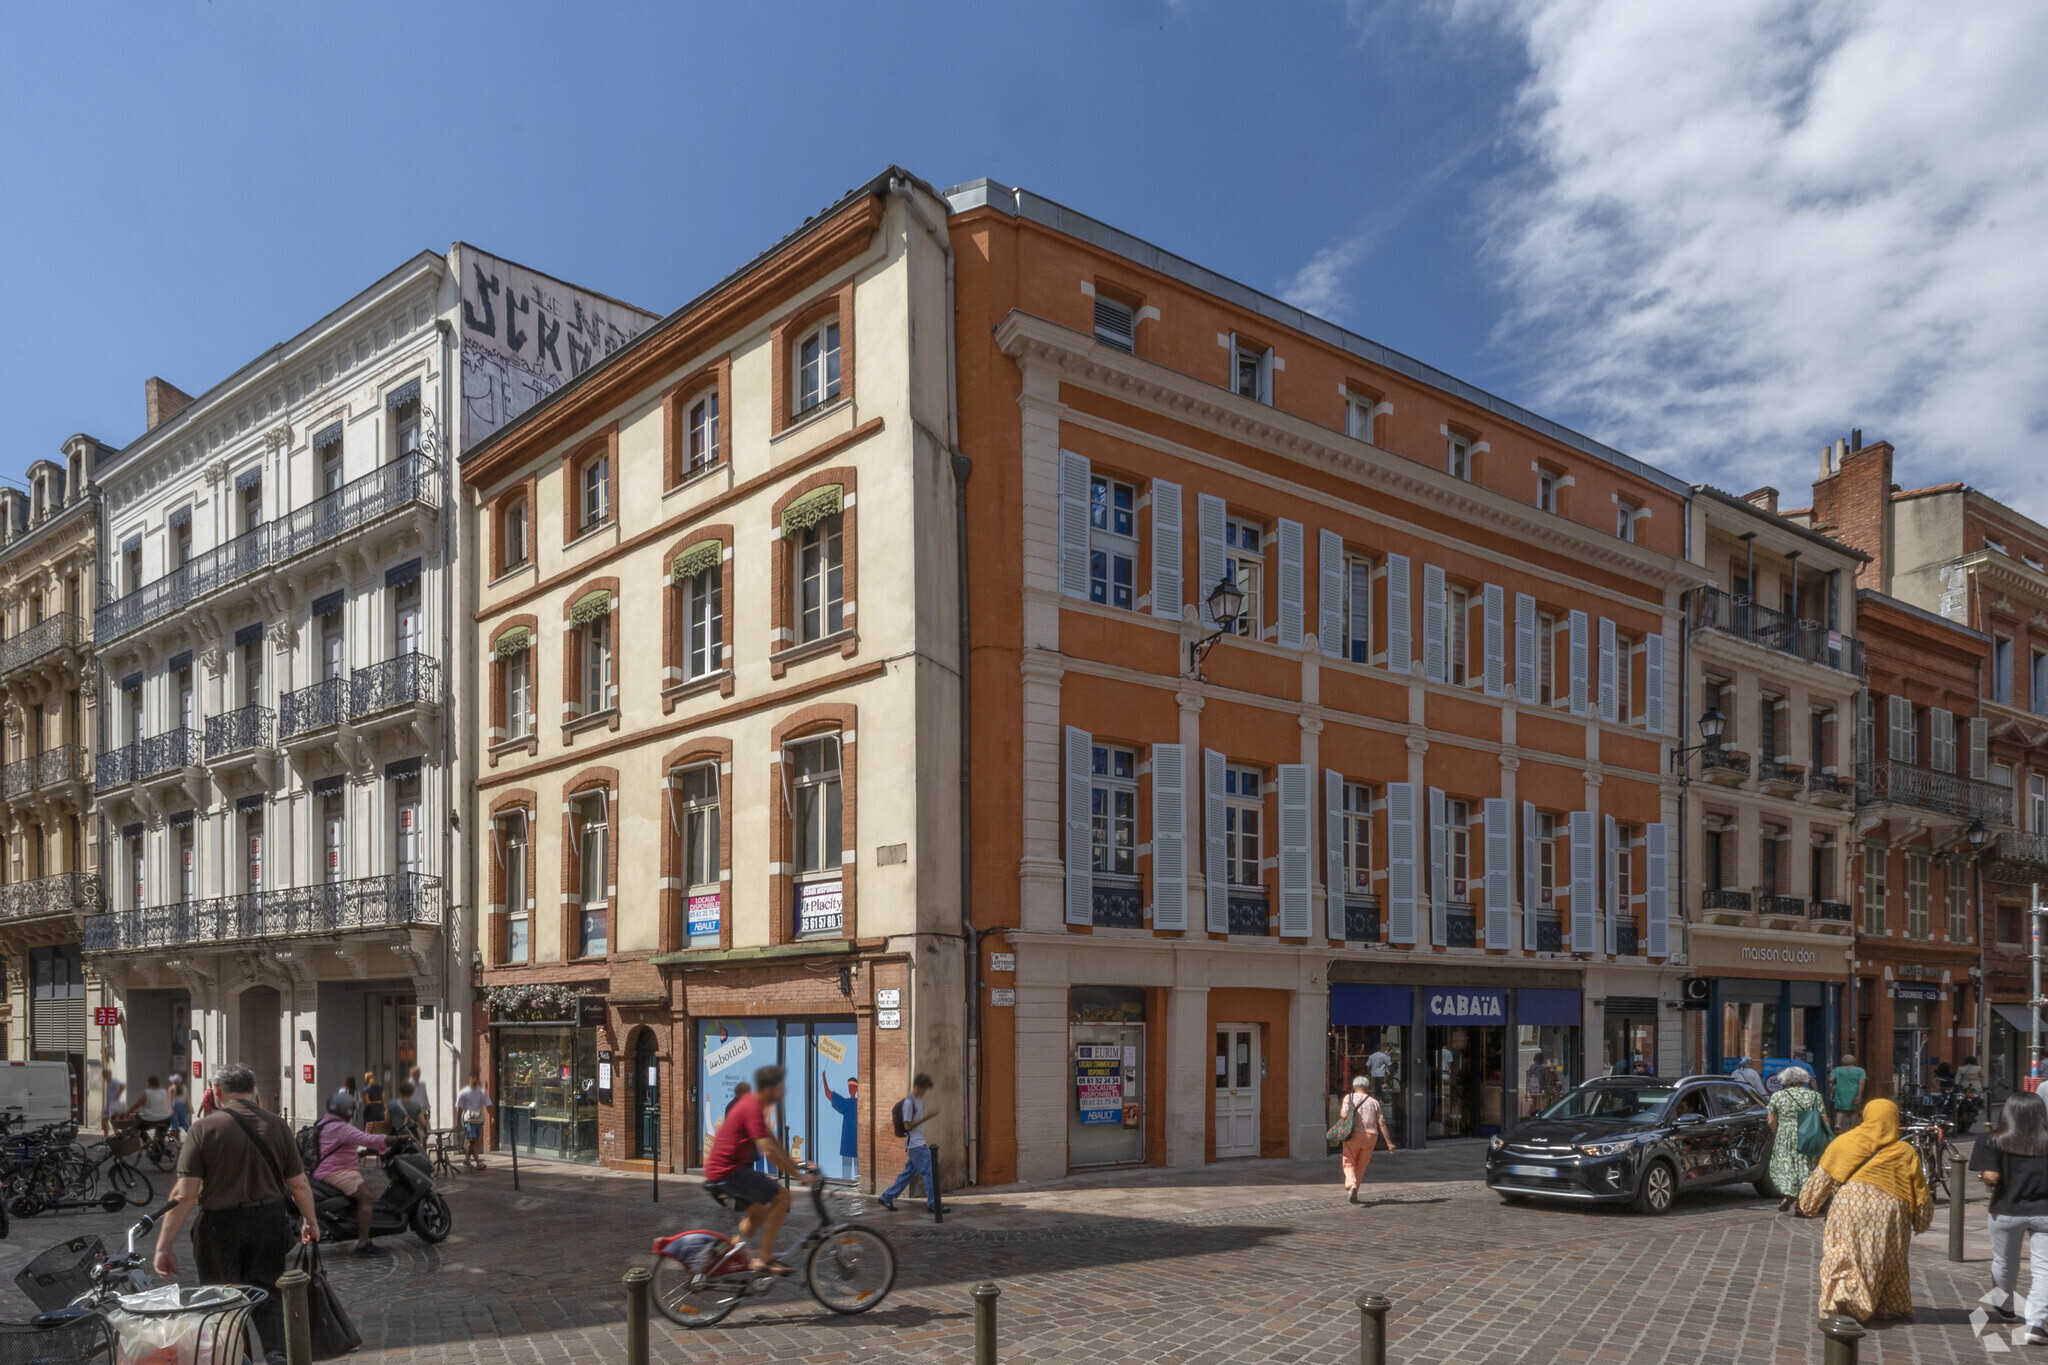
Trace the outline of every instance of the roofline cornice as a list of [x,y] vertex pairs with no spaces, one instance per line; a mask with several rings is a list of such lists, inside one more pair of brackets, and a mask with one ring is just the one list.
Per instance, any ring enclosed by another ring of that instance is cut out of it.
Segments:
[[2038,607],[2048,606],[2048,573],[2035,572],[2006,555],[1991,550],[1982,550],[1960,557],[1956,562],[1975,576],[1986,586],[2002,591],[2020,594]]
[[[1694,485],[1694,495],[1723,505],[1748,519],[1761,523],[1765,531],[1780,533],[1805,543],[1799,550],[1815,549],[1838,555],[1845,561],[1840,567],[1853,569],[1857,564],[1871,561],[1871,555],[1844,543],[1791,521],[1783,515],[1773,513],[1709,485]],[[1707,513],[1709,525],[1715,524],[1714,514],[1710,509]],[[1775,553],[1788,553],[1772,546]],[[1729,529],[1724,522],[1720,529]]]
[[86,519],[84,509],[90,508],[98,511],[100,500],[98,489],[93,489],[52,516],[23,532],[0,548],[0,568],[10,567],[38,546],[48,549],[44,542],[76,519]]
[[1315,466],[1377,489],[1622,574],[1684,589],[1706,585],[1707,578],[1699,567],[1590,530],[1563,518],[1540,513],[1500,494],[1460,480],[1155,363],[1106,346],[1081,333],[1015,309],[994,329],[997,346],[1020,365],[1036,363],[1056,367],[1064,381],[1124,401],[1135,401],[1232,440],[1302,464]]

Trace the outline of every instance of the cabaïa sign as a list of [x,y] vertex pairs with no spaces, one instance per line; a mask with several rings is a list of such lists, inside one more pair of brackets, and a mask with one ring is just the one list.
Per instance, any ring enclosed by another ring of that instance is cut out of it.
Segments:
[[1453,1023],[1467,1023],[1487,1025],[1506,1025],[1505,990],[1467,989],[1431,990],[1427,996],[1427,1021],[1432,1024]]

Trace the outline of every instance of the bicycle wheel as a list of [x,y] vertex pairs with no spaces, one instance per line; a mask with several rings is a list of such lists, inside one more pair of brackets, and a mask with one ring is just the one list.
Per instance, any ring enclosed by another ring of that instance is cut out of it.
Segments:
[[110,1189],[122,1193],[130,1204],[137,1206],[149,1205],[153,1196],[153,1187],[147,1176],[136,1166],[123,1159],[116,1159],[106,1168]]
[[810,1294],[823,1306],[836,1313],[849,1315],[864,1312],[879,1304],[892,1288],[897,1268],[892,1246],[877,1230],[852,1223],[833,1230],[813,1250],[807,1262],[806,1277]]
[[[671,1321],[685,1328],[701,1328],[717,1323],[730,1313],[745,1296],[745,1276],[698,1276],[672,1256],[656,1255],[652,1259],[651,1295],[658,1310]],[[703,1264],[718,1265],[731,1254],[733,1248],[729,1240],[702,1259]]]

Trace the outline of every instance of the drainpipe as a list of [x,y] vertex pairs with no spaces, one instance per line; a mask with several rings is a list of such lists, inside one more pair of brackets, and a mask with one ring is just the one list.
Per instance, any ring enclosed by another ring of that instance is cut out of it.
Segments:
[[[1690,970],[1690,906],[1687,891],[1690,866],[1687,854],[1689,846],[1688,795],[1690,764],[1680,764],[1677,808],[1678,826],[1676,854],[1680,871],[1679,882],[1681,893],[1678,917],[1681,937],[1681,949]],[[1685,737],[1690,693],[1689,651],[1691,636],[1691,606],[1695,591],[1689,590],[1681,595],[1680,670],[1681,687],[1678,707],[1681,741]],[[1705,1060],[1705,1034],[1702,1020],[1699,1036],[1703,1071]]]
[[1748,532],[1741,537],[1746,547],[1745,583],[1746,587],[1744,638],[1753,641],[1755,637],[1755,606],[1757,599],[1754,557],[1754,546],[1755,532]]
[[[435,321],[441,340],[440,397],[436,451],[442,490],[440,572],[444,634],[440,780],[444,799],[452,816],[456,813],[455,746],[458,725],[453,704],[458,694],[451,673],[457,661],[454,633],[454,576],[459,567],[455,551],[456,523],[462,512],[456,505],[457,489],[451,435],[454,419],[450,406],[450,346],[454,339],[454,326],[444,317]],[[441,1046],[436,1048],[437,1072],[451,1067],[452,1020],[448,1009],[454,988],[456,922],[454,916],[453,886],[455,876],[454,819],[442,820],[441,933],[441,997],[438,1007]],[[453,1105],[452,1073],[446,1080],[440,1075],[424,1079],[434,1092],[432,1103]],[[468,797],[468,784],[463,784],[462,794]]]
[[956,320],[956,259],[945,231],[928,216],[906,179],[892,176],[888,187],[932,238],[943,256],[945,267],[945,345],[948,455],[955,482],[955,543],[958,592],[957,649],[958,666],[960,930],[965,957],[965,1030],[962,1054],[963,1117],[965,1124],[966,1184],[977,1184],[981,1137],[981,1119],[976,1064],[979,1045],[980,949],[972,918],[971,831],[971,705],[966,484],[972,472],[972,461],[961,453],[957,371]]

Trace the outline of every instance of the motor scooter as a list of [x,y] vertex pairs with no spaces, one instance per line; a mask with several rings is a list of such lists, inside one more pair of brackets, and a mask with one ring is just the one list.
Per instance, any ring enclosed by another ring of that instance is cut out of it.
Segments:
[[[386,1188],[372,1206],[371,1238],[395,1236],[408,1230],[430,1245],[443,1241],[452,1232],[452,1213],[444,1197],[434,1187],[430,1160],[411,1140],[393,1136],[379,1159],[387,1181]],[[354,1240],[358,1230],[357,1204],[353,1197],[315,1177],[310,1181],[323,1241]]]

